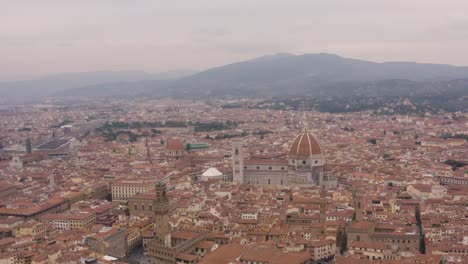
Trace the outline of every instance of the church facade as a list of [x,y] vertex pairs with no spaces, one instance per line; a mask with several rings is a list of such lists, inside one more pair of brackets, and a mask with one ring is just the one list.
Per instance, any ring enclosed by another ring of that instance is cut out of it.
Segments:
[[233,181],[246,184],[269,185],[301,185],[322,186],[328,189],[336,187],[337,182],[335,176],[330,172],[323,169],[326,162],[323,153],[323,149],[321,144],[315,135],[304,131],[295,137],[291,145],[286,159],[264,158],[245,159],[243,149],[243,142],[240,140],[233,143],[232,165],[233,169]]

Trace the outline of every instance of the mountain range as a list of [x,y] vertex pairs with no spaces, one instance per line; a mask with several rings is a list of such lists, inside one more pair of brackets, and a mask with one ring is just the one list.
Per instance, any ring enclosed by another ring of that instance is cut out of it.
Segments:
[[149,73],[142,71],[105,71],[89,72],[65,73],[48,76],[38,79],[7,82],[0,82],[0,97],[21,100],[27,100],[54,95],[64,91],[82,88],[94,85],[103,84],[108,84],[118,82],[135,82],[143,80],[169,80],[191,75],[197,72],[190,70],[178,70],[159,73]]
[[[296,55],[281,53],[213,68],[197,73],[188,73],[170,78],[164,78],[141,72],[86,73],[54,76],[40,80],[11,83],[0,83],[0,96],[8,96],[12,87],[17,87],[13,95],[28,96],[75,96],[98,97],[139,97],[143,96],[160,97],[200,98],[219,97],[225,98],[238,97],[258,97],[265,98],[287,96],[347,96],[351,95],[372,96],[404,96],[431,93],[453,93],[464,96],[468,94],[468,67],[464,67],[441,64],[431,64],[408,62],[387,62],[381,63],[341,57],[333,54],[312,54]],[[34,92],[29,92],[34,86]]]

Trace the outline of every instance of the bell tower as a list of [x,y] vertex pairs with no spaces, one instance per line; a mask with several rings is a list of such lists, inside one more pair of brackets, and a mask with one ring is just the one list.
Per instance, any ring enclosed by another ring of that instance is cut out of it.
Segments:
[[170,206],[166,191],[166,184],[162,182],[155,183],[155,198],[153,202],[154,214],[154,226],[156,230],[157,237],[160,241],[164,243],[165,246],[170,246],[171,242],[170,235],[171,229],[169,223]]
[[243,144],[242,140],[237,140],[235,141],[234,141],[232,146],[233,148],[232,158],[233,166],[232,164],[233,172],[233,180],[234,182],[238,182],[242,184],[244,181],[244,163],[243,148]]
[[326,192],[325,187],[322,186],[320,190],[320,219],[322,222],[325,221],[326,217],[327,201],[327,190]]
[[363,194],[357,190],[353,187],[353,191],[354,211],[354,221],[362,221],[363,200]]

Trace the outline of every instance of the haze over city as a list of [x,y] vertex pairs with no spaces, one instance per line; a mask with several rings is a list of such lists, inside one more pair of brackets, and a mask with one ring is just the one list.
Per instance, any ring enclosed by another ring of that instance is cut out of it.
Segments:
[[0,1],[0,264],[369,264],[468,264],[468,25],[466,1],[400,0],[385,1],[365,0],[270,0],[124,1],[120,0]]
[[296,0],[286,2],[277,0],[235,1],[154,1],[148,0],[134,1],[72,1],[44,0],[40,1],[2,1],[0,12],[0,59],[0,81],[6,81],[35,78],[57,73],[70,72],[138,70],[150,72],[162,72],[181,69],[200,70],[270,54],[285,52],[296,54],[327,52],[349,57],[377,61],[408,61],[468,65],[468,58],[464,49],[468,44],[468,21],[466,15],[468,2],[461,0],[447,2],[434,0],[424,1],[379,1],[365,0],[343,1],[318,1]]

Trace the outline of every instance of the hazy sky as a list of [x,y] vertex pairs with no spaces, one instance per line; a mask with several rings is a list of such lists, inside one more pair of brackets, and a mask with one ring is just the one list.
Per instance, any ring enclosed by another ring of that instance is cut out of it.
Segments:
[[0,81],[64,72],[107,70],[142,70],[154,72],[178,69],[202,69],[277,52],[288,52],[297,54],[327,52],[345,56],[379,61],[398,60],[468,65],[468,0],[231,0],[73,0],[0,0]]

